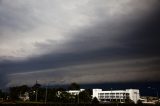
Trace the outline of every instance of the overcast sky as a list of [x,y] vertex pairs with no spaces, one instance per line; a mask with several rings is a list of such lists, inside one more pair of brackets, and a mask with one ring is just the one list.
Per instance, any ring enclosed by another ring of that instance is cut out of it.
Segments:
[[160,0],[40,0],[0,0],[0,83],[1,87],[6,86],[12,86],[24,84],[30,85],[35,83],[36,80],[43,84],[53,82],[57,84],[63,83],[65,84],[75,82],[85,84],[95,83],[116,82],[150,81],[160,81],[160,13]]

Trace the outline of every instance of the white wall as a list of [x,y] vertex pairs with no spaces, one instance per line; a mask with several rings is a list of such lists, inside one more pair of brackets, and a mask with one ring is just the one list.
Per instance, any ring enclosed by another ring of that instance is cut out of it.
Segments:
[[[102,89],[93,89],[93,93],[92,97],[94,98],[95,96],[99,101],[100,99],[98,95],[100,93],[129,93],[129,98],[135,102],[133,103],[137,103],[137,102],[140,98],[139,90],[137,89],[133,89],[119,90],[114,90],[110,91],[112,90],[106,91],[102,91]],[[120,98],[123,99],[125,98]],[[118,97],[118,99],[119,99],[119,98]]]
[[98,97],[98,93],[102,91],[102,89],[95,89],[91,90],[93,91],[93,93],[92,97],[94,98],[95,96],[98,100],[99,98]]
[[134,101],[134,103],[138,103],[137,102],[140,98],[140,94],[138,89],[128,89],[126,90],[130,95],[129,94],[130,99]]

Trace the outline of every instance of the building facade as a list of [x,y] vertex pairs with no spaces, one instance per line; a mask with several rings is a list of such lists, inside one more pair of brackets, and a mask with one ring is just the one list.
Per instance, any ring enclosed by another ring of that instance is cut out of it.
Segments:
[[66,91],[72,95],[80,95],[78,94],[86,89],[81,89],[79,90],[72,90]]
[[137,103],[137,102],[140,98],[140,94],[138,89],[133,89],[119,90],[114,90],[102,91],[102,89],[93,89],[93,98],[96,97],[99,101],[106,102],[110,102],[117,101],[122,103],[128,101],[126,100],[131,100],[135,103]]

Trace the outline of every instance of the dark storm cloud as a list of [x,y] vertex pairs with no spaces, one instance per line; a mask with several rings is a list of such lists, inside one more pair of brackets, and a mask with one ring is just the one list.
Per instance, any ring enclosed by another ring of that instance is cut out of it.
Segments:
[[[159,22],[160,15],[160,11],[156,11],[156,13],[151,15],[151,16],[146,18],[148,19],[141,25],[137,28],[135,28],[137,29],[133,32],[128,33],[133,36],[131,36],[127,37],[121,40],[123,41],[120,42],[124,42],[124,44],[128,46],[128,49],[133,49],[131,50],[135,51],[135,54],[141,53],[141,55],[148,55],[155,56],[159,56],[160,52],[160,50],[158,49],[160,46],[160,41],[159,43],[160,38],[159,33],[160,35],[160,20]],[[158,10],[160,10],[159,8]]]
[[[139,81],[143,81],[147,80],[152,81],[158,81],[159,79],[159,59],[155,58],[147,59],[142,59],[138,58],[140,59],[123,60],[104,62],[98,62],[92,63],[90,62],[86,64],[77,64],[65,66],[59,68],[55,68],[45,69],[35,71],[35,70],[29,72],[25,71],[11,74],[10,75],[9,77],[13,80],[10,81],[10,85],[15,84],[22,84],[26,83],[29,84],[33,84],[35,80],[39,80],[40,83],[45,83],[53,80],[59,83],[61,82],[58,82],[62,80],[66,83],[76,82],[81,83],[92,83],[97,82],[95,83],[104,82],[122,82]],[[26,80],[20,80],[18,79],[28,79]],[[118,77],[117,75],[118,73]]]
[[0,74],[0,88],[5,88],[7,83],[9,83],[8,77],[7,77],[5,72],[1,70],[0,71],[1,71]]
[[[9,60],[1,59],[0,64],[0,75],[3,76],[0,80],[4,81],[8,78],[11,85],[20,81],[22,81],[18,83],[23,84],[24,80],[18,80],[23,78],[25,79],[30,78],[28,83],[32,82],[38,79],[42,80],[44,79],[48,80],[50,79],[70,81],[80,81],[88,83],[92,82],[113,81],[143,81],[147,79],[154,81],[159,80],[160,66],[160,49],[159,51],[160,44],[159,39],[160,41],[159,33],[160,35],[160,20],[159,22],[160,14],[157,2],[153,10],[152,11],[152,6],[148,9],[138,9],[130,13],[126,13],[115,8],[118,14],[122,12],[122,14],[118,15],[108,16],[104,14],[104,9],[100,7],[103,5],[98,6],[93,13],[96,19],[90,26],[84,26],[74,30],[69,31],[66,35],[72,35],[70,40],[61,44],[62,41],[53,40],[49,38],[43,42],[39,42],[39,38],[35,39],[35,43],[30,43],[37,49],[36,53],[47,51],[44,55],[34,55],[35,51],[31,56],[21,60],[12,59],[6,58]],[[5,11],[0,11],[1,14],[0,19],[1,26],[12,27],[19,29],[18,27],[24,26],[32,23],[32,19],[24,17],[23,14],[32,13],[31,11],[27,12],[28,8],[26,5],[26,11],[22,14],[19,15],[15,14],[9,14],[7,15]],[[93,16],[87,12],[87,16],[90,17]],[[91,2],[93,7],[95,6],[95,2]],[[34,34],[28,35],[31,39]],[[144,1],[140,3],[143,6]],[[20,8],[19,11],[25,11]],[[6,19],[10,21],[4,21],[3,19]],[[55,27],[57,23],[51,26]],[[18,15],[18,23],[16,20]],[[47,20],[49,18],[44,16]],[[20,50],[26,49],[25,47]],[[90,12],[90,9],[86,10]],[[119,76],[116,76],[118,72]],[[59,76],[62,79],[58,79]],[[68,37],[65,36],[66,40]],[[135,3],[139,2],[137,0]],[[111,10],[113,8],[108,8]],[[125,7],[129,9],[131,8]],[[82,13],[85,11],[81,11]]]
[[[21,5],[15,5],[19,3],[20,2],[15,3],[17,2],[5,0],[1,0],[0,3],[0,31],[3,32],[3,30],[9,29],[7,30],[12,30],[13,32],[18,30],[23,31],[34,28],[34,23],[35,17],[29,13],[31,13],[31,10],[28,9],[25,4]],[[2,35],[2,34],[0,35],[1,37]]]
[[[159,48],[160,44],[159,39],[160,41],[160,35],[159,37],[160,32],[159,27],[160,29],[160,22],[159,20],[160,16],[159,11],[156,11],[155,13],[144,19],[140,26],[135,24],[139,24],[136,21],[132,26],[132,24],[125,26],[125,31],[121,32],[121,30],[117,32],[113,30],[113,32],[108,31],[104,30],[109,27],[108,26],[103,25],[96,27],[96,26],[81,33],[77,33],[82,35],[83,36],[86,34],[89,38],[84,40],[81,38],[76,38],[75,41],[70,43],[69,46],[76,46],[73,48],[77,48],[78,53],[66,53],[56,54],[56,55],[52,53],[45,55],[39,57],[31,58],[25,61],[15,62],[16,61],[12,62],[7,61],[3,63],[2,61],[1,66],[2,68],[10,67],[5,70],[21,71],[21,70],[25,71],[45,69],[56,67],[62,67],[68,65],[78,64],[86,62],[97,61],[106,61],[120,59],[136,58],[141,57],[146,58],[155,57],[159,58],[160,56],[160,52]],[[119,34],[121,35],[119,39],[115,39],[114,43],[116,44],[109,43],[111,45],[106,45],[111,41],[107,41],[107,38],[104,38],[109,34],[117,35]],[[96,50],[94,50],[87,52],[83,50],[87,49],[91,49],[88,47],[95,47],[101,43],[105,46]],[[41,47],[41,49],[52,46],[52,40],[50,45],[36,44]],[[95,36],[90,39],[91,34],[95,34]],[[128,30],[128,29],[132,29],[133,30]],[[129,27],[131,28],[126,28]]]

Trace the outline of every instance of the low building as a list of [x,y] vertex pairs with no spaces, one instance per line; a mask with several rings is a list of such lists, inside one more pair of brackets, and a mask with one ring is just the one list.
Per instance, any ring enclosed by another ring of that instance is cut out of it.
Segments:
[[30,93],[26,92],[22,95],[20,94],[19,98],[24,101],[28,101],[29,99],[29,94]]
[[72,90],[66,91],[72,95],[80,95],[78,94],[86,89],[81,89],[79,90]]
[[113,102],[113,101],[122,103],[128,101],[126,100],[131,100],[135,103],[137,103],[137,102],[140,98],[140,94],[138,89],[133,89],[119,90],[114,90],[102,91],[102,89],[93,89],[93,98],[96,97],[99,101],[106,102]]

